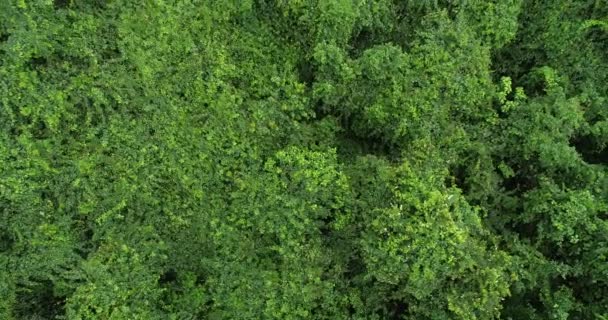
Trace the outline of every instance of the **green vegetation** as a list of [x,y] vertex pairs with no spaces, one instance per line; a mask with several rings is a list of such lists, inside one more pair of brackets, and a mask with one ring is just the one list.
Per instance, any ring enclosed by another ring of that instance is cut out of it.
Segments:
[[0,319],[544,319],[608,320],[608,3],[603,0],[530,1],[526,0],[174,0],[0,0]]

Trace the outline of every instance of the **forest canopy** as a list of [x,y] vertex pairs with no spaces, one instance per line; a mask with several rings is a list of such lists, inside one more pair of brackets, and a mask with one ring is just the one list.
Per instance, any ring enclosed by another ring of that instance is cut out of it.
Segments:
[[608,320],[608,3],[604,0],[149,0],[0,0],[0,319],[481,319]]

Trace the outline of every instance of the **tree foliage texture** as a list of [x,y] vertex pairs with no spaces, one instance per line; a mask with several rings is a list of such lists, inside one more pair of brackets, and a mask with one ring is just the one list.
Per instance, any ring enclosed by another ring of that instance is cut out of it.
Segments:
[[0,319],[438,319],[608,319],[608,3],[603,0],[532,1],[528,0],[169,0],[1,0],[0,5]]

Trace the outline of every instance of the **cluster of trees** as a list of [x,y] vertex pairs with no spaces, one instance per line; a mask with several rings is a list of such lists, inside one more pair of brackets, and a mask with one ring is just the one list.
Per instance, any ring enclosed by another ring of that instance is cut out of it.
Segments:
[[0,4],[0,319],[608,319],[608,4],[603,0],[534,1],[530,0],[158,0],[2,0]]

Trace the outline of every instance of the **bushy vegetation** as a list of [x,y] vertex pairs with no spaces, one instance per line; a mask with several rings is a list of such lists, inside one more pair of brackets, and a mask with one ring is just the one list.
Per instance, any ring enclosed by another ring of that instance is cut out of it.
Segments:
[[608,4],[602,0],[531,1],[527,0],[153,0],[0,0],[0,319],[608,319]]

